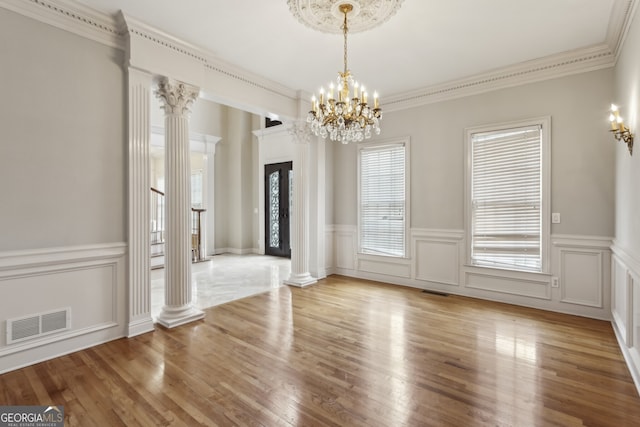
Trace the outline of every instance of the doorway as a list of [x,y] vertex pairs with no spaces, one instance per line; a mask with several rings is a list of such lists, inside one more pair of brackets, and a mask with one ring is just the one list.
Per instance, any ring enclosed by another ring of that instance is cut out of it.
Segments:
[[291,258],[290,235],[290,220],[292,204],[292,181],[293,177],[292,166],[292,161],[265,165],[265,254],[270,255]]

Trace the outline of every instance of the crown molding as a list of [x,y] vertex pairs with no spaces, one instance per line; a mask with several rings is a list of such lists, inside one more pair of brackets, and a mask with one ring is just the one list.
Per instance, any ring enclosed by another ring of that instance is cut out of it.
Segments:
[[[294,101],[298,99],[298,94],[295,90],[222,60],[209,52],[171,36],[132,17],[121,14],[111,16],[71,0],[0,0],[1,7],[78,35],[118,49],[126,50],[128,45],[127,37],[141,37],[163,48],[171,50],[199,63],[208,71],[214,72]],[[599,45],[567,52],[494,70],[473,76],[386,97],[384,107],[385,113],[525,84],[614,66],[625,39],[639,0],[615,0],[605,42]]]
[[610,48],[613,53],[617,56],[622,47],[626,33],[630,24],[634,9],[637,4],[637,0],[618,0],[614,1],[607,32],[605,42]]
[[387,96],[383,106],[386,113],[483,93],[495,90],[527,84],[536,82],[615,66],[637,6],[639,0],[615,0],[611,13],[605,42],[591,47],[569,51],[497,69],[484,73],[395,95]]
[[139,37],[179,54],[183,55],[203,65],[207,70],[218,73],[252,86],[294,100],[296,99],[296,91],[278,83],[222,60],[216,57],[211,53],[204,49],[188,43],[145,23],[138,19],[129,15],[120,12],[121,19],[124,23],[124,31],[131,37]]
[[616,62],[624,44],[625,39],[634,16],[638,5],[638,0],[616,0],[614,4],[608,27],[606,42],[614,53]]
[[191,59],[201,63],[206,63],[208,54],[205,50],[181,40],[152,26],[147,24],[140,20],[121,11],[118,13],[119,19],[123,24],[123,33],[128,35],[129,38],[138,37],[190,58]]
[[615,57],[607,43],[595,46],[567,52],[517,64],[493,70],[486,73],[480,74],[387,97],[383,106],[385,113],[483,93],[500,89],[556,78],[615,66]]
[[75,34],[118,49],[125,50],[125,41],[120,23],[115,18],[71,0],[0,0],[1,7]]
[[281,84],[222,60],[213,56],[209,56],[206,61],[205,67],[211,71],[219,73],[253,86],[278,95],[283,96],[293,101],[297,100],[297,91]]
[[296,91],[259,75],[255,74],[215,57],[212,53],[183,41],[130,16],[119,13],[114,16],[109,15],[71,0],[0,0],[1,7],[105,45],[123,50],[128,49],[127,37],[141,37],[160,46],[185,56],[202,64],[207,70],[221,74],[244,83],[293,100],[297,99]]

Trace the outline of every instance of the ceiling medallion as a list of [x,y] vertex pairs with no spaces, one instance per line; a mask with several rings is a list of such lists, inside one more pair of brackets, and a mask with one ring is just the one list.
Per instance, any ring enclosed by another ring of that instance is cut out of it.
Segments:
[[403,0],[287,0],[290,11],[300,22],[311,28],[322,32],[338,34],[342,33],[341,25],[343,20],[343,13],[339,7],[346,4],[351,5],[352,10],[349,14],[349,33],[355,33],[365,31],[376,27],[384,23],[399,10]]

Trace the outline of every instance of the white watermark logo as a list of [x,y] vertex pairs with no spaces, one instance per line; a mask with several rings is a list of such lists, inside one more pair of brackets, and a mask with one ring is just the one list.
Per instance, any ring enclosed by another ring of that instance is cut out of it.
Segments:
[[64,406],[0,406],[0,427],[64,427]]

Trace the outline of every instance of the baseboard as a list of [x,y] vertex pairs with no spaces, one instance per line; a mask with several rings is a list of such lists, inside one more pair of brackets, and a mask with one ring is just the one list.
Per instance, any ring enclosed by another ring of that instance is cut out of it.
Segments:
[[626,345],[614,321],[611,322],[611,323],[622,354],[634,382],[637,391],[640,396],[640,373],[634,364],[633,359],[629,351],[629,349]]

